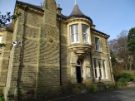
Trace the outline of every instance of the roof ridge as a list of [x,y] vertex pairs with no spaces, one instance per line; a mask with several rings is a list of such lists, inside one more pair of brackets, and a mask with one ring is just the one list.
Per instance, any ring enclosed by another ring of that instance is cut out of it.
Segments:
[[42,7],[38,5],[31,4],[26,2],[24,2],[17,0],[16,3],[19,4],[23,5],[27,5],[34,8],[41,9],[42,9]]

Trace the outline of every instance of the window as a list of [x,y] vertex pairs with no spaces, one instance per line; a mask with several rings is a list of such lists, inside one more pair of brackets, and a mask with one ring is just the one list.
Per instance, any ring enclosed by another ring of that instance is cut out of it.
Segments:
[[94,73],[96,79],[97,77],[97,68],[96,59],[94,59]]
[[100,77],[100,79],[106,79],[106,75],[107,77],[106,72],[106,71],[105,67],[106,69],[105,64],[105,60],[94,58],[93,61],[93,68],[94,76],[98,81]]
[[100,41],[98,37],[95,37],[95,47],[96,51],[100,51]]
[[75,25],[71,25],[70,29],[71,33],[71,42],[76,43],[79,41],[78,38],[78,24],[73,24]]
[[106,73],[105,64],[105,60],[102,61],[103,66],[104,76],[106,79]]
[[101,64],[101,60],[98,60],[99,72],[99,77],[102,78],[102,69]]
[[82,28],[83,40],[84,43],[89,43],[89,35],[88,37],[89,30],[89,26],[88,26],[84,24],[82,24]]
[[0,36],[0,43],[2,43],[2,36]]

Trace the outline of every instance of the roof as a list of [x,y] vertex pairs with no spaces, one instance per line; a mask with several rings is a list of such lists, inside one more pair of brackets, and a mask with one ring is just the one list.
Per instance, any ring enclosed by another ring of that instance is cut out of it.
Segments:
[[83,12],[82,12],[77,4],[76,4],[73,9],[71,14],[69,15],[72,16],[79,16],[77,15],[81,16],[84,16]]
[[73,9],[71,13],[68,18],[74,17],[85,18],[89,19],[92,23],[93,22],[91,18],[87,16],[82,12],[77,4],[75,4]]
[[[31,4],[25,2],[19,1],[16,2],[17,5],[26,6],[30,7],[37,10],[43,11],[45,10],[41,7],[43,6],[39,6]],[[66,16],[62,14],[61,15],[57,15],[57,16],[61,16],[61,18],[66,19],[67,19],[67,16]]]
[[2,31],[6,31],[13,32],[14,28],[13,25],[14,27],[13,23],[7,23],[9,24],[4,25],[6,26],[0,27],[0,33]]
[[14,24],[13,23],[9,23],[6,28],[6,30],[13,32],[14,28]]
[[102,32],[96,29],[92,29],[94,32],[106,38],[107,38],[111,37],[105,33]]
[[38,10],[43,11],[44,11],[42,8],[42,6],[35,5],[24,2],[20,1],[16,1],[16,4],[19,5],[25,5]]

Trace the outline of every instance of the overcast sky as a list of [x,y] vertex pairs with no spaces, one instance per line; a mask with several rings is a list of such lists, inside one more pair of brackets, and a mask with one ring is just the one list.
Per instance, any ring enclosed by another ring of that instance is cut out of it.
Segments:
[[[135,0],[77,0],[79,6],[83,13],[91,18],[96,26],[96,30],[97,29],[106,33],[110,35],[111,36],[110,39],[113,39],[117,37],[119,33],[123,30],[129,30],[130,28],[135,27]],[[74,2],[74,0],[56,0],[61,6],[63,10],[63,14],[68,15],[70,14],[73,8]],[[3,13],[7,11],[13,12],[15,3],[15,0],[0,0],[0,11]],[[40,4],[44,1],[42,0],[19,0],[22,1],[30,3],[37,5],[42,5]]]

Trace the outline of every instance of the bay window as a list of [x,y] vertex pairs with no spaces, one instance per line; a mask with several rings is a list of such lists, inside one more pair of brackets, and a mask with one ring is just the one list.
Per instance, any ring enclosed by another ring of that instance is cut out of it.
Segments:
[[70,38],[69,36],[70,40],[69,40],[71,44],[74,43],[86,44],[90,44],[91,43],[90,34],[90,29],[89,25],[86,25],[88,24],[77,22],[79,23],[74,23],[69,25],[69,32]]

